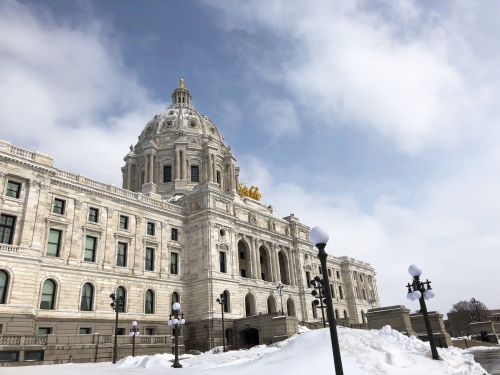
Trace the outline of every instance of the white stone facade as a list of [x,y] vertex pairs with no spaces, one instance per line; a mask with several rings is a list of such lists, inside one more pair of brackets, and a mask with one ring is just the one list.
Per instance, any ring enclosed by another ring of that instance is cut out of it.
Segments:
[[[187,321],[193,325],[193,340],[211,340],[214,320],[220,318],[220,307],[215,300],[225,290],[229,296],[229,305],[225,317],[229,321],[251,315],[281,310],[276,284],[283,281],[283,310],[305,322],[318,321],[322,314],[313,315],[311,290],[306,279],[320,274],[317,253],[308,239],[309,228],[292,215],[284,218],[279,218],[267,204],[237,194],[239,168],[231,151],[213,122],[193,109],[190,92],[182,86],[173,92],[173,104],[163,113],[154,117],[146,126],[137,143],[126,156],[123,171],[123,189],[54,168],[50,157],[0,141],[0,212],[3,220],[15,218],[9,236],[9,222],[2,229],[0,248],[0,327],[5,335],[19,329],[15,318],[27,313],[34,323],[22,333],[31,334],[39,328],[50,327],[53,333],[77,333],[81,327],[95,327],[114,318],[109,296],[120,286],[126,290],[126,304],[122,327],[127,330],[129,321],[138,319],[141,329],[151,328],[149,333],[163,334],[168,331],[166,325],[174,291],[179,296]],[[363,323],[363,313],[373,306],[378,306],[378,295],[374,269],[368,264],[351,258],[329,256],[328,265],[334,297],[334,305],[340,319],[348,317],[350,323]],[[51,309],[41,308],[42,288],[46,279],[54,280],[56,286],[53,298]],[[89,311],[82,311],[82,289],[87,282],[94,288]],[[8,277],[2,297],[1,271]],[[153,291],[153,303],[146,301],[146,290]],[[62,201],[64,205],[62,212],[56,207]],[[153,254],[152,262],[146,253]]]

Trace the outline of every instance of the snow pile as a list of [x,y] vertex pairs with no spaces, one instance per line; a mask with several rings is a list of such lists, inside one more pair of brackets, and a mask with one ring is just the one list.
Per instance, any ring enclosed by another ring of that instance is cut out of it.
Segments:
[[[328,329],[306,331],[282,342],[268,346],[261,345],[247,350],[239,350],[222,353],[210,352],[195,356],[181,356],[182,369],[172,369],[173,354],[166,354],[123,358],[116,366],[109,363],[70,365],[35,366],[12,368],[2,368],[2,375],[68,375],[87,375],[91,373],[102,375],[157,375],[161,374],[196,375],[200,374],[213,375],[256,375],[273,375],[278,374],[295,375],[327,373],[334,374],[334,366]],[[438,349],[441,361],[432,360],[429,345],[413,337],[407,337],[387,326],[380,330],[359,330],[339,327],[339,337],[344,373],[350,375],[482,375],[487,372],[475,362],[471,353],[457,348]]]

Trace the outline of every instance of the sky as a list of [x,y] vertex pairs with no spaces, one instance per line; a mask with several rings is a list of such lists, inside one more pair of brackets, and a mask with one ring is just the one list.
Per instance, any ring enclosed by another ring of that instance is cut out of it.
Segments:
[[215,0],[185,1],[114,1],[68,0],[20,1],[0,1],[0,138],[53,156],[56,167],[120,186],[123,158],[149,120],[170,105],[172,91],[183,76],[196,108],[216,123],[239,160],[242,181],[260,186],[265,204],[271,204],[282,217],[292,213],[309,226],[319,225],[330,231],[329,253],[368,261],[375,267],[382,305],[404,304],[414,311],[417,304],[406,300],[407,267],[414,262],[423,269],[423,277],[431,279],[437,297],[429,302],[429,309],[447,313],[454,302],[475,297],[491,308],[500,308],[497,284],[500,259],[500,128],[498,122],[500,106],[500,49],[500,3],[495,1],[319,0],[312,2],[281,0],[232,2]]

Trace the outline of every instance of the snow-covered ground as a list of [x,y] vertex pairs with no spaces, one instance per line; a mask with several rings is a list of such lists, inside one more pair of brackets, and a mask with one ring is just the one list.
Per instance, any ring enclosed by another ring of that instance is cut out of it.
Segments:
[[[109,363],[89,364],[75,364],[10,368],[0,368],[1,375],[81,375],[85,374],[106,375],[125,374],[129,375],[164,374],[193,375],[204,374],[271,375],[316,374],[325,373],[334,374],[334,369],[328,328],[303,333],[273,346],[260,346],[249,349],[222,353],[207,352],[198,356],[189,356],[181,359],[183,369],[174,369],[170,367],[173,356],[169,354],[124,358],[116,366]],[[481,366],[474,361],[472,354],[457,348],[438,349],[442,360],[436,361],[431,359],[429,345],[413,337],[408,338],[387,326],[380,330],[358,330],[346,328],[339,328],[339,338],[345,375],[419,375],[423,374],[436,375],[482,375],[486,373]]]

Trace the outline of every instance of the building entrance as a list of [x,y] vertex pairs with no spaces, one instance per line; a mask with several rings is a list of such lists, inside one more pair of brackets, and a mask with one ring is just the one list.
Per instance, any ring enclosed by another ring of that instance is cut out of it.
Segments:
[[245,348],[249,348],[254,346],[259,345],[260,341],[259,340],[259,333],[258,329],[254,328],[246,328],[240,332],[240,347]]

